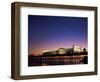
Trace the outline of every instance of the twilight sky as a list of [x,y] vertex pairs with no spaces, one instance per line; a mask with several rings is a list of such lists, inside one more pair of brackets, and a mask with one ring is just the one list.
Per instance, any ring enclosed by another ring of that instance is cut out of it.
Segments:
[[81,46],[83,48],[87,48],[87,41],[88,35],[87,35],[88,30],[87,25],[88,23],[87,18],[79,17],[70,17],[54,16],[45,16],[33,15],[29,15],[28,18],[28,54],[33,54],[37,55],[41,54],[44,50],[51,50],[59,48],[70,48],[75,44]]

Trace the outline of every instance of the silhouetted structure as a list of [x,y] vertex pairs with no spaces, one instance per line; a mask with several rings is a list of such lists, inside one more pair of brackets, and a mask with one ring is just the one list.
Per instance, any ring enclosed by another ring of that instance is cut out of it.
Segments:
[[83,52],[86,52],[86,48],[85,49],[84,47]]
[[87,64],[88,62],[88,54],[87,56],[88,53],[84,47],[83,51],[80,46],[75,45],[74,44],[72,48],[59,48],[55,50],[48,50],[42,51],[44,52],[40,55],[36,56],[37,55],[32,55],[32,54],[28,56],[28,66],[37,66],[52,65],[65,65],[80,64]]

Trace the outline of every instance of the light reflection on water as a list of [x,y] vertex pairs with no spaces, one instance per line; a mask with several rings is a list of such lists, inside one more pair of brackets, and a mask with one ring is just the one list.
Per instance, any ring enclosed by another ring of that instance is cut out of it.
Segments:
[[65,65],[78,64],[87,64],[88,63],[87,60],[87,58],[88,60],[87,55],[74,55],[72,56],[45,56],[47,57],[43,56],[44,57],[41,56],[37,57],[39,56],[33,57],[33,58],[31,62],[27,62],[30,63],[27,65],[32,66],[40,66],[53,65]]

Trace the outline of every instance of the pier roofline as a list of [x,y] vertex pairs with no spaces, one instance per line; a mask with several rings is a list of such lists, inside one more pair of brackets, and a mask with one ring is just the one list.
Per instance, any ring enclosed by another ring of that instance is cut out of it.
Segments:
[[86,53],[86,49],[84,50],[82,50],[81,46],[75,45],[74,45],[70,48],[60,48],[53,50],[47,50],[43,51],[42,55],[54,55],[61,54],[59,55],[67,54],[65,55],[69,54],[72,54],[81,53],[85,51]]

